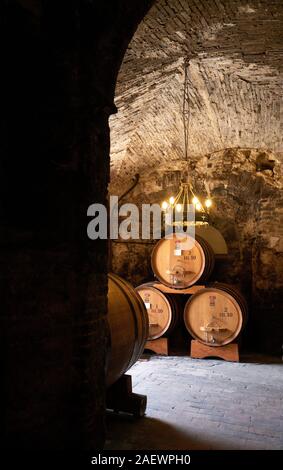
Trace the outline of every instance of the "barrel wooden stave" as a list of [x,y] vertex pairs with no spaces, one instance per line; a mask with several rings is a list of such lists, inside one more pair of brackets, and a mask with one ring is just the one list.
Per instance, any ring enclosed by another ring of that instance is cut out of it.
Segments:
[[217,281],[210,284],[209,283],[209,287],[219,288],[220,289],[232,295],[236,300],[240,306],[243,317],[243,325],[242,329],[243,329],[247,322],[248,316],[248,306],[247,302],[245,298],[237,287],[233,285]]
[[204,271],[198,280],[201,283],[207,281],[210,277],[213,271],[215,263],[215,256],[212,248],[206,240],[199,236],[196,236],[196,239],[201,246],[204,252],[205,258],[205,266]]
[[110,332],[110,350],[107,365],[106,382],[108,387],[114,383],[138,360],[144,350],[144,346],[148,336],[148,317],[143,302],[130,284],[118,276],[113,274],[108,274],[108,320]]
[[180,303],[177,296],[173,295],[167,295],[158,289],[156,282],[150,282],[141,285],[136,288],[136,292],[140,295],[147,309],[147,313],[149,318],[149,334],[148,339],[151,340],[159,338],[165,335],[167,336],[174,330],[180,319]]
[[231,286],[224,284],[216,283],[207,288],[202,289],[190,297],[186,304],[184,311],[184,323],[191,336],[201,342],[210,346],[222,346],[230,343],[236,339],[244,327],[248,313],[246,301],[238,291]]
[[[198,282],[203,282],[209,278],[213,270],[215,260],[214,253],[211,247],[203,238],[199,237],[193,238],[185,233],[181,239],[175,234],[170,238],[164,238],[158,241],[152,252],[151,261],[152,269],[156,277],[162,284],[179,289],[186,288]],[[187,242],[191,247],[186,247]]]

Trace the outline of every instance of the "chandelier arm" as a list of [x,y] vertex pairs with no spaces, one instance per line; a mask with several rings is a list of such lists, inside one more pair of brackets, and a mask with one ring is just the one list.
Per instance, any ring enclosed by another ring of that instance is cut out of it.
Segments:
[[174,207],[176,206],[180,199],[183,191],[183,189],[181,188],[178,193],[175,199],[173,206]]
[[190,190],[194,198],[195,196],[196,198],[196,196],[193,190],[192,185],[190,185]]
[[186,185],[185,190],[184,204],[187,204],[188,206],[189,202],[189,196],[188,189],[188,185]]

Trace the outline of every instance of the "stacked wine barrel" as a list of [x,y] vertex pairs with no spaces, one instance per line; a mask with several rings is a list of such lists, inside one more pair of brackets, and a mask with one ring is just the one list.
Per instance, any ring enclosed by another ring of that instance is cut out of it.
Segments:
[[208,241],[197,235],[195,239],[186,234],[180,235],[175,234],[168,238],[164,238],[158,241],[153,250],[151,260],[152,269],[159,282],[150,282],[139,286],[135,289],[141,297],[145,305],[149,320],[149,340],[154,340],[164,336],[170,336],[178,324],[183,323],[191,336],[198,341],[210,346],[223,346],[234,341],[240,334],[246,322],[247,316],[247,304],[241,293],[234,287],[230,285],[216,282],[207,284],[213,272],[215,261],[214,252]]
[[148,337],[148,317],[143,303],[131,285],[119,276],[112,274],[108,274],[108,318],[110,334],[110,350],[107,363],[106,377],[107,387],[116,382],[140,357],[143,352],[146,341]]
[[169,335],[176,327],[180,319],[181,306],[179,297],[175,295],[169,295],[163,292],[158,287],[160,284],[152,282],[138,286],[136,290],[144,302],[149,320],[149,330],[148,339],[151,340],[157,339],[165,335]]

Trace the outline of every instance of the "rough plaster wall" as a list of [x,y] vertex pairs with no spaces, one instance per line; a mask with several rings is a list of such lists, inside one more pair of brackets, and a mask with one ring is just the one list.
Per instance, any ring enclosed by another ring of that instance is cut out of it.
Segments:
[[[282,343],[283,317],[280,307],[282,303],[283,283],[283,191],[281,167],[274,153],[253,149],[226,149],[188,162],[179,160],[172,164],[159,165],[154,169],[143,172],[137,185],[122,202],[134,202],[140,207],[142,203],[160,203],[164,199],[177,192],[179,182],[189,176],[198,195],[207,196],[207,188],[213,200],[213,208],[211,212],[211,224],[220,230],[228,244],[229,254],[228,259],[217,263],[212,279],[238,285],[245,294],[250,304],[250,319],[246,337],[246,346],[250,349],[280,353]],[[120,240],[112,243],[112,269],[137,285],[153,278],[150,265],[150,256],[153,245],[151,241],[124,242]]]
[[282,106],[283,4],[281,0],[268,1],[216,0],[158,0],[139,27],[129,47],[120,71],[116,91],[116,103],[119,113],[111,118],[111,160],[112,180],[121,185],[132,175],[148,166],[183,158],[182,101],[183,74],[182,69],[183,57],[191,56],[190,75],[190,102],[189,155],[194,157],[229,147],[268,148],[277,152],[283,152],[282,137],[283,133]]

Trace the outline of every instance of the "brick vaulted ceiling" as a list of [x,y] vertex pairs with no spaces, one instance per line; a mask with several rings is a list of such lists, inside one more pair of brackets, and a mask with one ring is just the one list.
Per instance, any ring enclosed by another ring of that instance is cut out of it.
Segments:
[[125,180],[151,166],[183,158],[182,91],[184,78],[182,64],[185,57],[190,57],[189,84],[190,105],[189,148],[190,158],[196,158],[221,149],[233,147],[267,148],[282,156],[283,152],[283,0],[161,0],[157,0],[139,27],[129,47],[120,70],[116,90],[116,105],[119,112],[111,118],[111,167],[112,181]]

